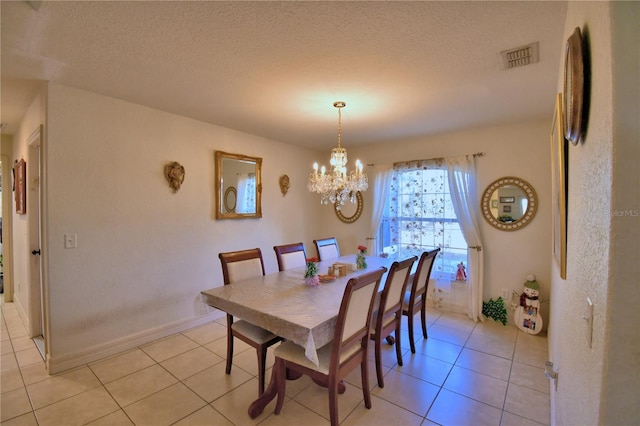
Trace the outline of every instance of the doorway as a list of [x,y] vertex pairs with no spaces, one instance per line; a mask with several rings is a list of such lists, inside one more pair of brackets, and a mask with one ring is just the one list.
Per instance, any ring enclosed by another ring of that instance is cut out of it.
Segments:
[[27,198],[28,226],[28,246],[31,252],[29,264],[29,276],[31,299],[30,313],[31,333],[33,340],[42,356],[46,361],[46,306],[45,289],[43,284],[41,246],[42,225],[41,214],[41,202],[42,198],[41,189],[42,152],[43,126],[39,126],[28,139],[27,186],[28,193]]

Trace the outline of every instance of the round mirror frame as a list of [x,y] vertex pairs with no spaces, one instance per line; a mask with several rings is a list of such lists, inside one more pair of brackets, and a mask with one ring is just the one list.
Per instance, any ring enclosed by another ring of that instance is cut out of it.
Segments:
[[356,201],[357,205],[355,213],[352,216],[348,217],[343,214],[342,210],[339,210],[334,203],[334,209],[337,216],[342,222],[347,223],[352,223],[356,221],[361,215],[363,210],[363,198],[359,190],[356,194]]
[[[483,216],[488,223],[497,229],[505,231],[514,231],[522,228],[528,224],[534,217],[537,211],[538,200],[534,188],[526,181],[520,178],[514,177],[503,177],[490,184],[485,190],[482,197],[480,205]],[[527,198],[527,208],[522,217],[515,222],[507,223],[502,222],[492,215],[490,207],[492,195],[497,189],[506,185],[513,185],[519,187],[525,194]]]
[[[235,211],[237,203],[237,191],[235,187],[231,186],[226,189],[224,196],[224,207],[226,212],[229,213],[235,213]],[[233,197],[233,205],[231,205],[230,198]]]

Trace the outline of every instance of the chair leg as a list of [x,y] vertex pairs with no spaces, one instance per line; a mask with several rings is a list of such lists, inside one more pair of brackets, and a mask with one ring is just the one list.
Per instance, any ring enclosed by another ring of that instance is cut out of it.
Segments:
[[266,363],[267,347],[261,346],[257,348],[258,368],[259,391],[259,395],[261,395],[264,393],[265,385],[265,367]]
[[368,378],[368,360],[365,352],[361,365],[361,379],[364,399],[366,409],[370,409],[372,405],[371,402],[369,385]]
[[329,400],[330,418],[331,426],[339,426],[338,411],[338,403],[337,399],[338,391],[338,382],[335,377],[330,377],[328,386]]
[[426,340],[428,337],[426,323],[426,300],[423,300],[421,307],[421,319],[423,335]]
[[398,319],[397,318],[396,323],[395,340],[397,360],[399,366],[403,366],[403,361],[401,351],[401,339],[400,324],[400,320]]
[[230,374],[231,372],[233,357],[233,334],[230,325],[227,328],[227,347],[226,370],[226,374]]
[[381,354],[381,338],[379,333],[376,333],[376,337],[374,341],[375,345],[375,354],[376,370],[378,385],[380,388],[384,388],[383,373],[382,369]]
[[408,327],[409,337],[411,352],[415,354],[416,352],[414,338],[414,326],[413,309],[408,310]]
[[274,414],[280,414],[284,401],[285,397],[286,385],[286,364],[284,360],[280,358],[276,358],[274,366],[274,373],[276,378],[277,384],[277,400],[275,409]]

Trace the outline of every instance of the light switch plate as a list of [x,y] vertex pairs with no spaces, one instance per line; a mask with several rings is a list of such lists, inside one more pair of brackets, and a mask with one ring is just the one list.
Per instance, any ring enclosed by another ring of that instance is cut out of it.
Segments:
[[65,234],[65,247],[66,249],[75,248],[77,247],[77,234]]

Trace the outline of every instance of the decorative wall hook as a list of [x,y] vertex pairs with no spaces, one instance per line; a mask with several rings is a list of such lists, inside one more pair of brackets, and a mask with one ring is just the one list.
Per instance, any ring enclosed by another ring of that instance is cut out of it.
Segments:
[[173,190],[174,194],[180,189],[185,177],[185,168],[179,163],[174,161],[169,163],[165,165],[164,174],[168,181],[170,186]]
[[290,186],[290,180],[287,174],[283,175],[279,178],[279,183],[281,191],[284,197],[286,195]]

